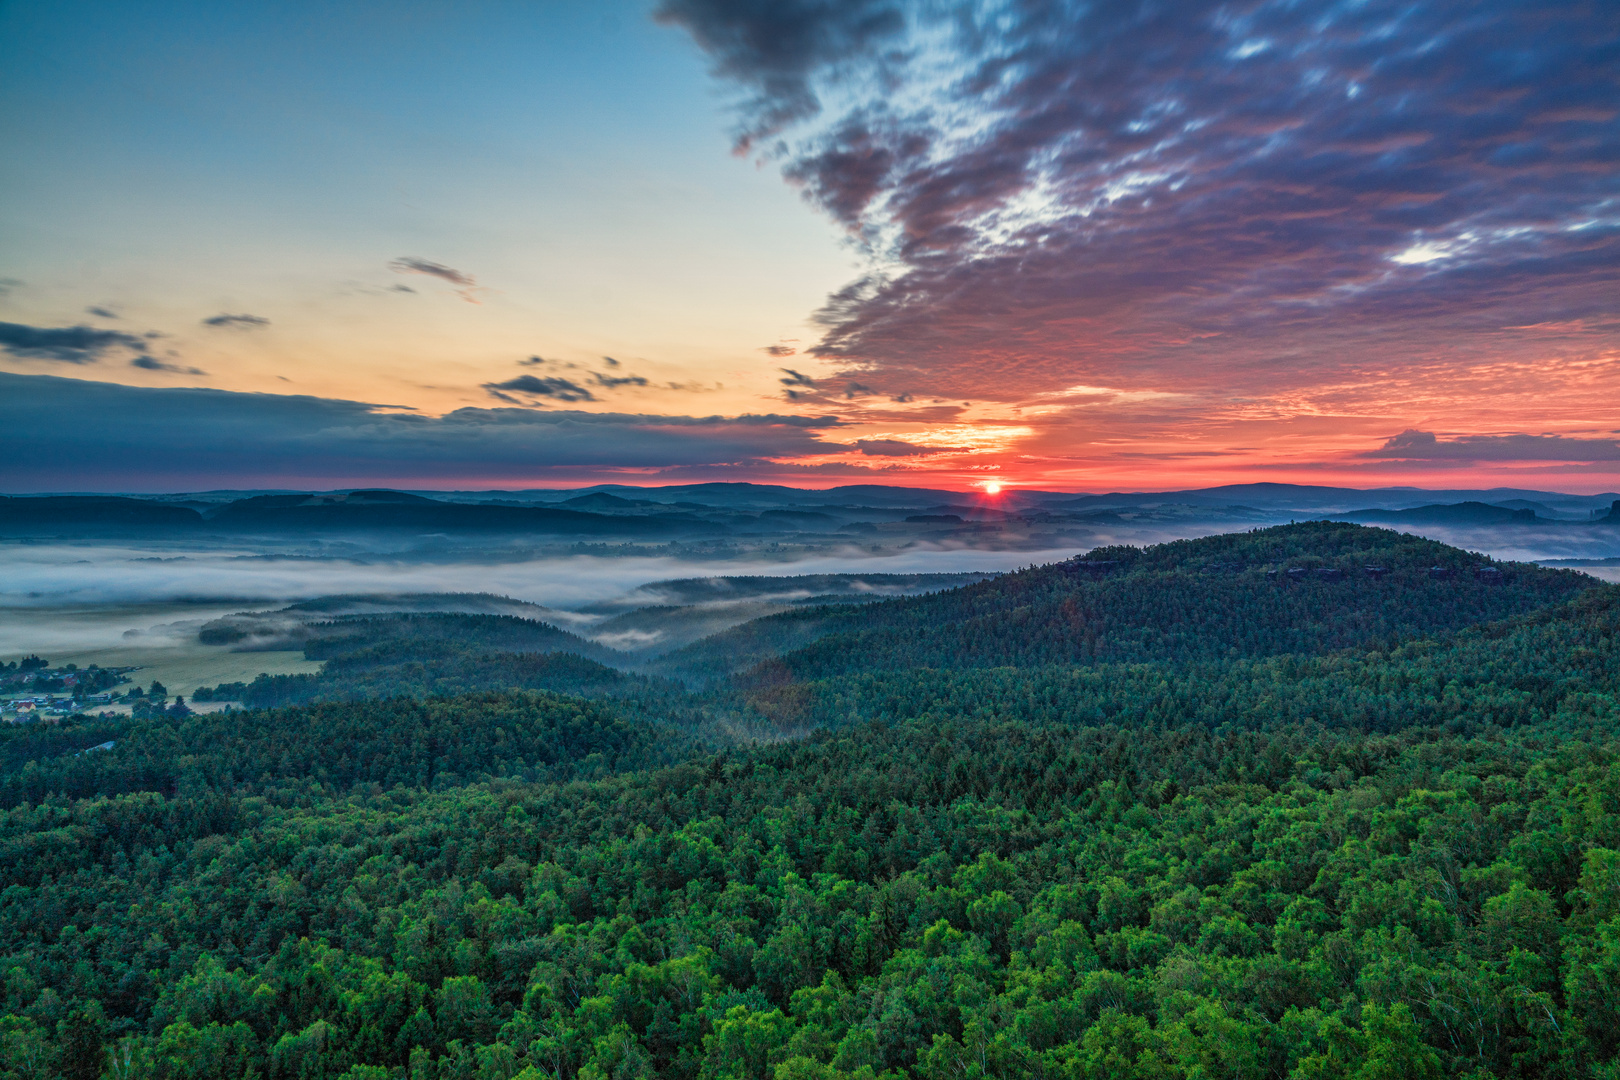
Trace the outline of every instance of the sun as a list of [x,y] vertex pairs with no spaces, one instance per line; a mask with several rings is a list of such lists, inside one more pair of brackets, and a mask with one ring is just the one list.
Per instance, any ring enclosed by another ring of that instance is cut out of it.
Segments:
[[991,480],[984,483],[984,489],[988,495],[998,495],[1002,489],[1002,483],[999,481]]

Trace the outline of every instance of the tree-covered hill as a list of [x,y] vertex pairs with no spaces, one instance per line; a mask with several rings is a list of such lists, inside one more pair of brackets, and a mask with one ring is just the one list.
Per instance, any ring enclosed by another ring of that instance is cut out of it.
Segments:
[[[1503,564],[1422,538],[1350,524],[1314,522],[1139,548],[1098,549],[1081,559],[1004,575],[962,588],[850,610],[819,608],[760,619],[671,654],[654,670],[695,681],[724,675],[779,656],[794,679],[899,669],[1208,660],[1383,646],[1533,611],[1595,585],[1589,576],[1525,564]],[[1501,580],[1480,581],[1480,568],[1499,571]],[[779,665],[769,664],[766,677],[778,678]]]
[[803,731],[914,717],[1017,720],[1024,723],[1117,724],[1140,730],[1191,723],[1256,729],[1280,723],[1316,723],[1363,731],[1394,732],[1408,727],[1482,723],[1512,726],[1534,724],[1561,711],[1600,708],[1620,669],[1620,589],[1596,586],[1563,603],[1515,618],[1469,628],[1439,639],[1417,638],[1392,647],[1271,656],[1087,665],[1056,664],[994,667],[897,667],[810,679],[797,678],[789,662],[768,662],[750,671],[737,696],[780,728]]

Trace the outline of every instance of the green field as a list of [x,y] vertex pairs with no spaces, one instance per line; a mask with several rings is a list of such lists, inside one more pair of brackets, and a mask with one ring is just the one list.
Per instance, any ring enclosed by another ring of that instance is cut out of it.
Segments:
[[192,695],[198,686],[212,686],[222,682],[250,682],[260,673],[275,675],[319,672],[321,663],[305,660],[302,651],[234,652],[225,647],[186,643],[154,648],[102,648],[50,656],[53,666],[74,663],[84,667],[93,663],[103,667],[139,667],[130,677],[145,686],[155,679],[163,683],[170,694]]

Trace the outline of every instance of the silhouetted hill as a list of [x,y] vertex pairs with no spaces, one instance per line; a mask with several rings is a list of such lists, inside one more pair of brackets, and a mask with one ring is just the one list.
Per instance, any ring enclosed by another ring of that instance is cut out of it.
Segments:
[[55,496],[9,497],[0,496],[0,531],[8,531],[16,527],[69,526],[82,528],[143,526],[188,530],[202,524],[202,517],[195,509],[148,500],[113,496]]
[[269,495],[240,500],[218,510],[209,518],[212,527],[242,531],[289,532],[328,532],[410,528],[463,532],[510,532],[578,536],[658,537],[720,531],[719,527],[693,519],[676,519],[666,516],[614,516],[552,507],[449,503],[413,496],[383,499],[367,492],[363,498],[304,495]]

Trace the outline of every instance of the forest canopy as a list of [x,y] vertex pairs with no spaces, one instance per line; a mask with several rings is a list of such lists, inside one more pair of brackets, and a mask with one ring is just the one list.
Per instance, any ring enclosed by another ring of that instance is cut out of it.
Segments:
[[1090,556],[921,597],[793,612],[749,623],[634,672],[531,645],[546,635],[506,621],[375,620],[321,641],[323,674],[259,686],[265,708],[204,715],[78,720],[0,732],[0,1076],[778,1080],[1042,1078],[1614,1077],[1620,1069],[1620,590],[1574,573],[1492,561],[1384,530],[1320,522]]

